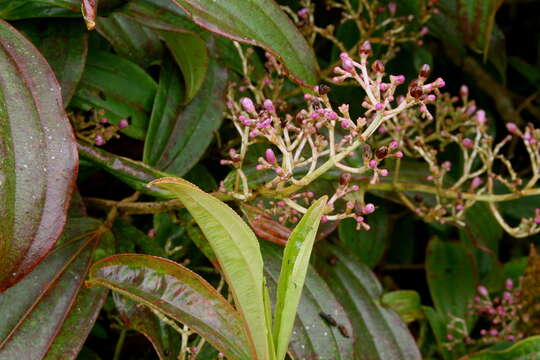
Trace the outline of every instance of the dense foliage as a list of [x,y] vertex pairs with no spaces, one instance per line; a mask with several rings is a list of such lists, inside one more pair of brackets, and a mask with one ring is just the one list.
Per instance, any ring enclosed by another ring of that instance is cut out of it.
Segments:
[[540,259],[534,247],[540,239],[540,66],[538,36],[538,2],[521,0],[2,0],[0,4],[0,359],[258,359],[472,360],[540,359]]

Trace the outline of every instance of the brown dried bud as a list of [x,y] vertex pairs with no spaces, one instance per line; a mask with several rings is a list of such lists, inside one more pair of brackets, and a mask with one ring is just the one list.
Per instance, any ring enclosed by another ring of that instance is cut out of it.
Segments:
[[386,146],[381,146],[376,150],[375,154],[378,159],[384,159],[388,154],[388,147]]
[[347,186],[349,183],[351,179],[351,174],[349,173],[342,173],[340,177],[339,182],[341,186]]
[[423,95],[423,91],[421,87],[420,86],[416,86],[416,87],[411,88],[409,92],[410,92],[411,96],[412,96],[417,99],[418,99]]
[[318,86],[318,94],[322,96],[328,94],[331,90],[332,89],[328,86],[323,84]]
[[370,146],[366,144],[365,144],[362,149],[362,156],[365,161],[370,160],[372,157],[372,150]]
[[372,69],[372,71],[379,73],[384,73],[385,69],[385,67],[382,61],[378,60],[377,60],[373,62],[371,67]]
[[360,47],[359,49],[359,53],[366,56],[370,56],[372,53],[372,48],[370,42],[366,40]]
[[430,66],[428,64],[424,64],[421,68],[419,73],[420,77],[427,78],[429,75],[431,71]]
[[415,79],[411,81],[408,86],[409,89],[416,87],[420,86],[418,85],[420,84],[418,79]]

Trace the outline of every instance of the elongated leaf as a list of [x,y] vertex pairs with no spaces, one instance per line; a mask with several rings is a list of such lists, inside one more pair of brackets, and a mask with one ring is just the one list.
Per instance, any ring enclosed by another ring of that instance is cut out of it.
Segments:
[[117,124],[123,119],[128,119],[130,124],[123,132],[127,135],[137,139],[144,139],[151,109],[157,86],[153,79],[141,68],[125,58],[103,51],[94,51],[90,53],[80,86],[73,99],[71,105],[86,110],[105,110],[104,116],[112,123]]
[[175,0],[191,17],[193,21],[202,27],[219,35],[231,38],[240,42],[260,46],[282,60],[294,80],[304,84],[315,84],[317,76],[317,62],[312,49],[288,17],[273,0],[254,0],[238,2],[232,1],[223,2],[210,0]]
[[80,12],[81,4],[80,0],[9,0],[0,2],[0,18],[8,20],[14,20],[41,17],[80,17]]
[[426,269],[426,273],[430,291],[436,309],[443,314],[451,314],[458,317],[464,318],[467,310],[467,306],[474,296],[477,282],[477,275],[473,267],[472,256],[462,244],[446,242],[437,239],[433,239],[430,243],[427,250]]
[[146,306],[142,304],[138,304],[132,300],[117,293],[113,293],[114,302],[122,320],[127,327],[143,334],[152,344],[156,352],[161,360],[172,360],[176,359],[181,346],[180,334],[163,322]]
[[117,13],[113,13],[107,17],[98,17],[96,30],[111,43],[118,54],[127,58],[144,68],[160,60],[163,55],[163,46],[158,36],[153,30],[143,26],[127,17]]
[[60,87],[51,69],[44,58],[29,41],[4,21],[0,20],[0,215],[0,292],[19,281],[37,265],[53,247],[62,231],[77,171],[78,161],[72,130],[63,108]]
[[465,356],[460,360],[530,360],[537,359],[540,352],[540,336],[532,336],[517,343],[503,350],[486,350],[470,355]]
[[192,184],[182,179],[176,178],[163,178],[150,183],[150,185],[160,187],[174,194],[180,199],[199,225],[214,250],[226,280],[230,287],[237,307],[243,318],[249,334],[254,359],[265,360],[269,358],[269,351],[263,295],[263,264],[257,239],[246,223],[228,206],[214,197],[204,192]]
[[171,176],[168,174],[157,170],[143,163],[113,154],[84,142],[79,142],[77,145],[81,157],[88,160],[93,164],[111,174],[132,187],[136,190],[151,195],[162,198],[170,198],[174,197],[171,193],[155,187],[149,188],[145,185],[151,181],[166,176]]
[[197,162],[204,153],[212,139],[213,132],[219,128],[222,120],[222,114],[225,108],[225,99],[224,95],[227,79],[227,71],[212,60],[202,89],[186,108],[181,108],[182,100],[182,93],[179,81],[181,77],[174,64],[166,60],[160,78],[160,83],[153,109],[144,151],[144,161],[149,164],[161,170],[181,176],[188,172]]
[[84,20],[86,24],[88,30],[92,30],[95,28],[97,16],[98,6],[98,1],[100,0],[81,0],[81,8]]
[[71,99],[82,76],[85,65],[88,48],[88,33],[85,28],[83,23],[78,19],[68,19],[58,20],[41,19],[37,20],[31,20],[17,23],[17,28],[24,33],[36,46],[45,57],[52,68],[61,86],[63,102],[65,107],[67,107]]
[[75,359],[93,325],[107,292],[102,289],[80,290],[89,267],[95,247],[104,232],[100,230],[101,222],[87,218],[70,219],[62,238],[61,243],[23,280],[0,294],[0,360],[8,360],[25,358],[34,360],[45,359]]
[[276,356],[277,360],[284,359],[288,348],[288,345],[295,318],[296,311],[299,303],[311,254],[321,217],[323,215],[327,200],[326,195],[312,204],[304,216],[294,229],[287,242],[284,253],[279,279],[277,291],[277,298],[273,331],[274,341],[276,345]]
[[184,32],[169,32],[161,31],[160,33],[182,72],[186,93],[182,103],[189,103],[194,97],[202,86],[207,74],[209,64],[209,58],[205,42],[201,37],[194,33]]
[[196,32],[198,28],[187,16],[183,10],[176,4],[172,1],[168,0],[132,0],[125,6],[119,10],[120,13],[129,17],[148,27],[161,30],[180,32],[178,31]]
[[[293,355],[295,359],[353,359],[354,349],[354,339],[352,331],[352,325],[340,303],[323,279],[319,276],[314,268],[310,267],[306,277],[304,288],[297,311],[292,334],[288,348]],[[281,247],[269,244],[263,242],[262,246],[265,269],[272,298],[276,297],[279,273],[283,259]],[[349,333],[350,337],[346,337],[340,332],[338,325],[343,326]],[[336,327],[330,324],[331,319],[336,320]],[[325,320],[322,316],[327,316],[330,320]]]
[[370,360],[384,360],[421,359],[421,356],[413,338],[405,325],[394,311],[381,306],[379,302],[382,295],[382,289],[380,284],[373,273],[355,257],[333,246],[328,246],[328,252],[327,257],[333,257],[332,265],[328,263],[326,258],[317,257],[317,268],[320,273],[345,309],[353,325],[356,340],[355,347],[355,359]]
[[89,284],[105,286],[117,292],[158,311],[180,322],[184,323],[197,332],[216,348],[233,359],[249,359],[248,342],[243,330],[241,318],[238,312],[210,285],[204,279],[183,266],[166,259],[145,255],[134,255],[124,254],[109,257],[95,263],[90,270]]
[[384,253],[388,245],[389,237],[392,231],[389,221],[389,217],[387,212],[381,209],[368,217],[368,222],[373,230],[367,231],[360,231],[356,230],[356,221],[349,219],[342,221],[339,226],[339,236],[341,241],[364,263],[371,268],[378,264]]
[[404,322],[408,324],[409,323],[424,317],[421,307],[421,299],[419,294],[413,290],[397,290],[384,294],[381,300],[382,304],[396,311]]

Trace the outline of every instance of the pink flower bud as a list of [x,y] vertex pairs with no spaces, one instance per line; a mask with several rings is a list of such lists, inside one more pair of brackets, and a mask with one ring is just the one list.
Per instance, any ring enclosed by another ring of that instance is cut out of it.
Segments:
[[389,88],[389,84],[385,83],[381,83],[379,86],[379,89],[384,92],[385,91]]
[[264,168],[264,166],[260,164],[256,165],[256,170],[259,171],[263,170]]
[[391,149],[396,149],[399,145],[398,141],[393,140],[393,141],[390,142],[389,147]]
[[374,169],[375,168],[376,168],[378,164],[376,160],[370,160],[368,164],[369,167]]
[[129,121],[127,119],[123,119],[121,120],[120,121],[118,127],[120,129],[124,129],[128,127],[129,125]]
[[357,185],[353,185],[352,187],[351,185],[351,189],[354,193],[355,192],[359,190],[359,186]]
[[511,278],[507,278],[509,279],[506,279],[505,283],[505,287],[507,290],[511,290],[513,287],[513,280]]
[[258,136],[260,134],[259,130],[255,129],[253,130],[249,133],[250,137],[253,137],[251,138]]
[[486,118],[485,111],[483,110],[478,110],[476,114],[476,121],[478,124],[482,124],[486,123]]
[[423,36],[427,35],[429,33],[429,29],[428,28],[424,26],[424,28],[423,26],[420,30],[420,35]]
[[97,146],[101,146],[105,144],[105,141],[102,136],[98,135],[95,138],[95,143]]
[[474,146],[474,142],[469,138],[464,138],[462,141],[462,145],[466,148],[473,148]]
[[263,101],[263,106],[265,109],[266,110],[270,112],[274,112],[275,110],[272,100],[268,99],[267,99]]
[[381,103],[377,103],[375,106],[375,110],[379,111],[383,109],[384,107],[385,106]]
[[375,211],[375,207],[374,204],[370,203],[368,203],[363,207],[362,212],[364,214],[369,214],[374,212]]
[[324,223],[328,222],[329,218],[328,220],[328,216],[324,215],[323,215],[320,220],[322,220],[320,221]]
[[157,232],[155,228],[150,228],[152,229],[148,230],[147,235],[148,236],[152,238],[154,238],[156,236]]
[[275,163],[276,161],[276,157],[272,149],[268,148],[265,153],[266,160],[270,163]]
[[100,119],[100,121],[102,124],[106,124],[110,122],[109,121],[108,118],[104,117]]
[[477,288],[478,293],[482,296],[487,297],[489,296],[489,293],[486,287],[482,285],[479,285]]
[[446,86],[445,85],[445,81],[441,78],[439,78],[435,80],[434,85],[434,86],[438,88]]
[[340,123],[341,127],[345,129],[349,128],[350,126],[350,124],[348,120],[342,120]]
[[404,155],[402,151],[397,151],[394,155],[395,157],[399,159],[403,158]]
[[467,86],[466,85],[462,85],[460,88],[459,92],[461,97],[467,97],[469,94],[469,90]]
[[347,53],[341,53],[340,57],[341,59],[341,65],[344,70],[348,72],[352,72],[354,69],[354,65],[352,60],[348,55]]
[[381,176],[385,177],[389,175],[389,171],[386,169],[381,169],[379,173],[380,173]]
[[441,166],[443,166],[441,167],[447,171],[451,170],[452,163],[450,161],[447,161],[443,162]]
[[490,335],[493,336],[497,336],[498,334],[498,330],[496,329],[491,329],[489,332]]
[[451,341],[452,340],[454,339],[454,336],[451,334],[447,334],[446,338]]
[[313,96],[312,95],[308,93],[309,94],[304,94],[304,100],[307,100],[305,101],[312,99]]
[[328,110],[327,112],[326,110],[326,115],[327,119],[333,121],[338,119],[338,115],[333,111],[332,110]]
[[304,19],[308,18],[309,14],[309,10],[307,8],[303,8],[298,11],[298,16],[303,19]]
[[455,206],[455,208],[458,212],[463,210],[464,208],[464,206],[460,204],[459,204]]
[[404,83],[406,79],[404,75],[397,75],[395,78],[396,83],[398,84],[402,84]]
[[394,16],[396,12],[397,8],[397,6],[396,2],[391,2],[389,3],[388,4],[388,9],[391,15]]
[[511,293],[510,293],[506,291],[503,294],[503,299],[507,301],[511,300],[512,298],[512,297]]
[[465,112],[466,114],[470,116],[471,115],[476,111],[476,106],[474,105],[470,105],[472,106],[468,106]]
[[254,113],[255,111],[255,107],[252,100],[250,98],[246,97],[240,99],[240,102],[245,111],[249,113]]
[[474,177],[471,183],[471,189],[473,190],[477,188],[483,184],[483,180],[479,177]]

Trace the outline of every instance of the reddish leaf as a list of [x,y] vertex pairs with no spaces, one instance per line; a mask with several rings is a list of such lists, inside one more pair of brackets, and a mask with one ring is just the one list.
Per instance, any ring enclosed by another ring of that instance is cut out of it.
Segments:
[[32,44],[6,22],[0,20],[0,109],[0,223],[0,292],[19,281],[37,265],[53,247],[63,228],[78,166],[77,152],[71,127],[63,109],[60,87],[49,65]]
[[82,14],[88,30],[92,30],[95,28],[97,15],[98,0],[82,0],[81,2]]

